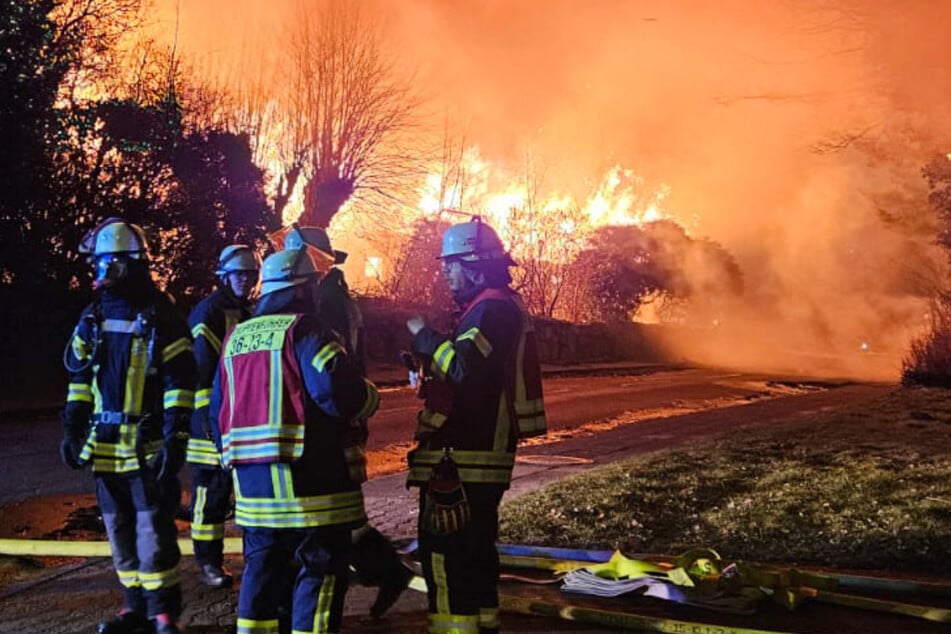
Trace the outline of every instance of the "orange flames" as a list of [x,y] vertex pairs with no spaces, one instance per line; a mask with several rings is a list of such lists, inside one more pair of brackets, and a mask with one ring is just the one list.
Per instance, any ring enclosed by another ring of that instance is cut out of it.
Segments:
[[[648,193],[643,179],[630,170],[618,165],[611,168],[602,176],[596,187],[579,202],[573,195],[556,191],[541,196],[533,184],[509,176],[480,158],[476,149],[465,153],[458,175],[459,184],[447,185],[443,176],[438,171],[428,175],[422,188],[418,208],[425,216],[433,216],[448,208],[483,216],[499,233],[518,260],[520,244],[533,244],[542,233],[550,240],[559,234],[564,237],[565,247],[570,243],[583,245],[593,229],[604,226],[638,225],[672,217],[663,206],[670,192],[666,185]],[[552,253],[570,257],[574,250],[553,244]]]

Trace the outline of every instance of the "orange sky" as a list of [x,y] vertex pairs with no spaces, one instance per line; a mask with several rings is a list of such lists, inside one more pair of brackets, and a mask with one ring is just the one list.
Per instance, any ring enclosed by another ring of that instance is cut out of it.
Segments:
[[[905,284],[911,253],[940,262],[926,237],[905,238],[881,221],[882,202],[900,191],[919,206],[903,204],[901,213],[928,217],[920,171],[926,157],[951,150],[951,120],[944,111],[951,88],[951,40],[944,31],[951,22],[951,4],[921,0],[905,2],[754,1],[640,2],[625,0],[382,0],[367,3],[386,23],[395,60],[415,71],[437,129],[447,115],[467,125],[467,137],[488,161],[517,170],[527,152],[544,165],[547,183],[583,198],[611,166],[619,164],[643,177],[648,186],[669,185],[668,211],[695,234],[722,242],[741,262],[751,297],[732,321],[766,333],[751,355],[793,328],[810,349],[869,340],[874,348],[901,347],[922,321],[923,305],[894,292]],[[179,12],[179,50],[212,68],[267,59],[283,38],[281,28],[297,3],[289,0],[208,0],[185,2],[156,0],[159,29],[171,33],[175,6]],[[816,150],[861,131],[862,136],[844,150],[823,153]],[[800,346],[797,335],[777,345]]]

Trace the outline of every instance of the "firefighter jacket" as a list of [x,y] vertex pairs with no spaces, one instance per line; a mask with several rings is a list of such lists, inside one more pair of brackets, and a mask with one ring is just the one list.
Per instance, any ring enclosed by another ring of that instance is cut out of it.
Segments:
[[152,287],[135,301],[108,291],[84,310],[68,347],[69,388],[64,415],[65,436],[83,447],[78,455],[81,463],[92,463],[94,472],[101,474],[135,474],[168,441],[184,442],[187,437],[190,415],[193,407],[196,369],[187,323],[165,294]]
[[409,456],[409,486],[420,486],[428,482],[433,468],[450,447],[462,483],[496,484],[504,488],[509,487],[518,438],[546,433],[540,370],[531,321],[518,295],[507,289],[485,289],[467,304],[448,338],[425,326],[412,341],[413,352],[422,359],[429,377],[424,381],[425,406],[418,416],[417,438],[421,443]]
[[[342,337],[347,353],[361,376],[366,376],[365,330],[362,315],[350,295],[343,273],[338,268],[332,268],[321,280],[317,290],[318,315],[322,322]],[[366,444],[369,432],[366,418],[355,418],[349,422],[343,438],[344,450],[350,475],[355,482],[362,483],[367,480]]]
[[190,314],[188,320],[194,342],[194,350],[198,374],[197,388],[195,394],[195,407],[191,422],[190,436],[187,449],[187,462],[202,468],[221,468],[221,460],[211,428],[209,413],[210,396],[221,352],[222,340],[232,327],[250,317],[248,303],[238,297],[225,286],[212,293],[196,305]]
[[246,527],[277,528],[299,528],[343,524],[358,525],[366,521],[360,485],[350,479],[343,451],[342,431],[353,417],[369,417],[376,409],[379,398],[376,388],[355,369],[338,338],[312,315],[293,313],[276,313],[257,316],[236,326],[224,339],[220,364],[211,398],[211,420],[217,424],[224,465],[234,468],[236,523]]

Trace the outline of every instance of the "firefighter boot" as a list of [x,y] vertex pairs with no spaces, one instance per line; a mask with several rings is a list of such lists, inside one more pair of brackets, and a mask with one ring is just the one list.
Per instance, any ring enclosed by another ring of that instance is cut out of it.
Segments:
[[362,584],[379,586],[377,597],[370,609],[371,618],[380,618],[396,601],[409,584],[413,577],[413,573],[403,565],[398,554],[389,541],[380,532],[367,524],[354,532],[352,559],[358,578]]
[[209,563],[204,563],[200,565],[200,576],[203,583],[207,586],[213,588],[226,588],[231,586],[233,578],[230,572],[222,566]]
[[97,634],[152,634],[155,630],[151,621],[141,614],[137,612],[129,611],[121,611],[113,618],[99,623],[97,627]]
[[160,614],[155,617],[154,622],[155,629],[154,630],[155,634],[181,634],[181,631],[178,627],[174,619],[168,614]]

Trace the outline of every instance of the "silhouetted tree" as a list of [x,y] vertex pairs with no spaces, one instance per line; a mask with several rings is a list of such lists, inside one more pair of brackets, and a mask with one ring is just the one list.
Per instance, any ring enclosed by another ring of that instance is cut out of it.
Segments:
[[340,208],[351,199],[377,213],[403,198],[412,176],[420,172],[420,155],[411,148],[409,135],[416,129],[415,113],[420,101],[383,47],[381,24],[363,5],[343,0],[324,0],[299,4],[299,10],[286,29],[286,42],[274,63],[277,72],[242,78],[244,86],[238,90],[239,111],[236,126],[254,136],[255,158],[279,165],[273,207],[279,217],[302,180],[304,210],[299,220],[303,224],[327,227]]

